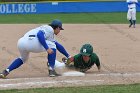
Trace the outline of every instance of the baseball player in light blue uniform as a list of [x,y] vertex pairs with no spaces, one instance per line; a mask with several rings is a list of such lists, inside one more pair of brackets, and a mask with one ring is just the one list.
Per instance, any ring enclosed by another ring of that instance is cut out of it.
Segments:
[[131,28],[132,24],[135,29],[136,17],[136,5],[140,5],[138,4],[138,0],[126,0],[126,1],[128,5],[127,19],[128,19],[130,23],[129,28],[130,26]]
[[26,33],[23,37],[18,40],[17,46],[19,50],[21,56],[20,57],[15,59],[10,66],[3,71],[0,75],[0,78],[6,78],[7,75],[13,70],[19,67],[24,63],[26,62],[29,56],[30,51],[31,52],[35,53],[46,52],[48,53],[48,66],[49,76],[51,77],[58,76],[60,75],[56,73],[55,68],[56,53],[56,49],[68,58],[70,57],[70,56],[62,45],[55,40],[55,35],[57,35],[60,31],[61,30],[65,30],[62,27],[62,22],[60,20],[56,19],[52,21],[51,24],[47,25],[43,25],[34,29],[33,29]]

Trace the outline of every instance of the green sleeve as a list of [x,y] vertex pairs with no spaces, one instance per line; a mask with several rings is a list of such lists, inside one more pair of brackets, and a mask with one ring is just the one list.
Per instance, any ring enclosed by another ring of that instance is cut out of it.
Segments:
[[78,54],[74,56],[74,65],[75,67],[79,67],[82,61],[81,60],[81,54]]
[[98,56],[94,53],[93,53],[95,61],[96,66],[99,67],[100,65],[100,61]]

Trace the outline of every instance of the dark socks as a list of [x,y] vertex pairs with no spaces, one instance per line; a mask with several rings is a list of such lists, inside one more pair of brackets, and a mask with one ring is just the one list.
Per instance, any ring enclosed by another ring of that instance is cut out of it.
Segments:
[[129,20],[130,24],[132,25],[133,24],[132,20]]
[[133,23],[132,20],[129,20],[130,24],[129,27],[131,27]]
[[136,21],[137,20],[133,20],[133,25],[135,25]]

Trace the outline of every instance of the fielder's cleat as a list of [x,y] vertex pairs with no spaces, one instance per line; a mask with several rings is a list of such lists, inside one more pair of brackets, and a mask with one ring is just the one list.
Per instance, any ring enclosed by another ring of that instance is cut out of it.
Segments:
[[135,28],[135,25],[133,25],[133,28]]
[[6,77],[9,73],[9,72],[5,70],[1,73],[0,74],[0,78],[1,78],[5,79]]
[[53,70],[49,70],[49,76],[51,77],[62,76],[59,74],[55,72],[57,71]]
[[4,78],[2,79],[6,78],[1,72],[0,74],[0,78]]
[[62,76],[59,74],[53,69],[49,66],[49,63],[47,63],[47,65],[49,69],[48,68],[49,76],[51,77]]

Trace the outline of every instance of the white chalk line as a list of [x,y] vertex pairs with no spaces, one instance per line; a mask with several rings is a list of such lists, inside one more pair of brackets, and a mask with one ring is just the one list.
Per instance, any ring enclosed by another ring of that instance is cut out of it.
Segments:
[[[48,82],[46,77],[41,77],[43,78],[24,78],[8,79],[0,79],[0,82],[5,82],[6,82],[6,84],[2,84],[2,83],[0,85],[0,89],[5,88],[5,89],[20,88],[21,86],[21,89],[24,85],[25,88],[38,87],[45,86],[49,86],[47,87],[51,86],[51,87],[63,84],[68,84],[68,85],[72,84],[74,85],[78,85],[86,83],[89,84],[87,83],[91,84],[92,83],[96,85],[98,84],[102,84],[106,81],[104,80],[97,80],[99,79],[95,80],[50,80],[52,81],[48,80]],[[100,74],[87,74],[87,76],[94,76],[92,77],[96,76],[94,77],[99,76],[104,76],[102,77],[106,76],[121,77],[119,76],[123,77],[121,76],[126,77],[140,77],[140,73],[104,73]]]
[[136,73],[109,73],[97,74],[91,74],[89,75],[88,73],[88,76],[112,76],[121,77],[119,76],[128,77],[137,77],[135,76],[140,77],[140,73],[138,72]]
[[0,88],[16,88],[24,86],[29,87],[34,86],[34,87],[38,86],[47,85],[49,86],[51,84],[52,85],[56,85],[61,83],[66,84],[70,84],[70,83],[74,84],[78,84],[82,83],[80,84],[85,83],[92,83],[90,82],[97,83],[105,81],[103,80],[65,80],[61,81],[38,81],[28,82],[16,83],[14,84],[9,82],[9,84],[0,84]]

